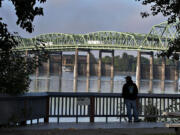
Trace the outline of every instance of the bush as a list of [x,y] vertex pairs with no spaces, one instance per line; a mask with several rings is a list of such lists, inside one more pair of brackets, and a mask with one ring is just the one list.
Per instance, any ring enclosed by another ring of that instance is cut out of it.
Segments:
[[145,115],[144,121],[151,122],[157,122],[158,118],[157,116],[158,114],[158,110],[156,106],[154,106],[150,101],[149,104],[144,107],[144,111]]

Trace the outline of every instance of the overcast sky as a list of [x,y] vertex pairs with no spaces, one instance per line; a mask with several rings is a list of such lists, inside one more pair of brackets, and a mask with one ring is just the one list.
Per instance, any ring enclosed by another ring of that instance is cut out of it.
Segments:
[[151,30],[152,25],[160,23],[166,20],[161,15],[154,17],[150,17],[146,19],[142,19],[140,15],[140,11],[148,11],[150,7],[142,6],[140,2],[136,2],[135,0],[49,0],[44,4],[42,4],[44,11],[44,16],[37,16],[33,24],[35,25],[35,31],[31,34],[28,33],[16,26],[16,17],[14,13],[14,9],[12,7],[11,3],[6,0],[3,4],[0,10],[0,16],[2,16],[4,21],[8,24],[8,28],[12,31],[17,31],[21,36],[26,37],[33,37],[40,34],[45,33],[85,33],[99,31],[111,31],[126,32],[147,33]]

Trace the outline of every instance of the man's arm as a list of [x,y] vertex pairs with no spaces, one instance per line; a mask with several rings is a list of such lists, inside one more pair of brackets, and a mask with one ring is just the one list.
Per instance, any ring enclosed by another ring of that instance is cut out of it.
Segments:
[[122,97],[126,96],[125,95],[125,85],[123,85],[122,92]]
[[138,92],[138,89],[136,84],[134,82],[135,89],[135,93],[137,96]]

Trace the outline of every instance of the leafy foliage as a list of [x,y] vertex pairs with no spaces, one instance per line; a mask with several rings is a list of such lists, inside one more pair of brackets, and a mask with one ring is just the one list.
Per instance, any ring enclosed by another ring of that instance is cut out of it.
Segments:
[[[0,93],[16,94],[20,94],[26,92],[28,89],[30,81],[29,75],[33,73],[34,72],[36,67],[40,65],[42,61],[44,61],[46,57],[43,55],[47,56],[47,53],[43,48],[36,45],[36,49],[31,51],[32,54],[31,57],[27,57],[23,52],[16,52],[12,50],[18,45],[18,40],[17,42],[18,35],[16,34],[12,34],[9,32],[7,28],[7,24],[3,23],[1,17],[0,22]],[[32,23],[34,19],[35,16],[39,15],[43,15],[43,11],[41,7],[34,7],[37,1],[41,3],[47,1],[45,0],[20,0],[22,1],[16,0],[10,0],[14,6],[15,8],[18,19],[16,23],[23,29],[24,29],[28,32],[32,32],[33,31],[33,27]],[[2,0],[0,0],[0,8],[2,5]],[[39,57],[39,61],[35,61],[37,57]]]
[[148,105],[144,106],[144,110],[145,116],[144,121],[149,122],[157,122],[158,118],[157,115],[158,117],[158,109],[156,105],[155,107],[152,103],[152,101],[149,101]]
[[[180,19],[180,1],[178,0],[135,0],[138,1],[142,1],[142,4],[145,5],[151,5],[151,13],[154,16],[160,14],[158,13],[162,13],[162,15],[168,18],[168,23],[173,23],[178,22],[178,24],[176,28],[178,33],[178,35],[174,41],[173,42],[169,42],[169,46],[170,46],[168,50],[160,53],[160,56],[167,56],[168,58],[172,56],[174,59],[179,60],[179,55],[176,53],[180,51]],[[143,12],[141,13],[142,17],[146,17],[150,15],[150,13],[146,12]]]
[[[162,13],[163,16],[168,17],[168,22],[171,23],[176,22],[176,18],[180,17],[180,1],[178,0],[135,0],[138,1],[142,1],[142,4],[145,5],[151,5],[151,11],[152,11],[151,13],[154,16],[160,13]],[[150,13],[147,12],[143,12],[141,13],[142,17],[146,17],[150,15]]]

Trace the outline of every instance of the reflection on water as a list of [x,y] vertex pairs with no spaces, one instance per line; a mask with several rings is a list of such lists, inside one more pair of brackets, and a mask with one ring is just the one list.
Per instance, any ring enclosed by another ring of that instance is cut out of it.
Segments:
[[[73,92],[73,72],[63,72],[62,77],[60,77],[57,75],[52,75],[48,77],[44,75],[42,75],[36,78],[35,74],[31,76],[31,80],[30,89],[29,87],[30,92],[47,92],[45,91],[54,92]],[[165,91],[163,92],[161,90],[161,81],[159,80],[154,80],[153,83],[153,93],[178,93],[180,92],[175,91],[174,88],[174,82],[172,81],[165,81]],[[116,93],[121,93],[122,91],[122,87],[125,82],[124,76],[116,76],[115,74],[114,79],[114,83],[113,92]],[[101,79],[101,92],[106,93],[111,92],[110,87],[111,89],[110,77],[104,76],[102,76]],[[96,76],[91,76],[89,79],[89,92],[98,92],[98,77]],[[86,92],[86,76],[78,76],[78,81],[77,92]],[[149,80],[142,80],[141,82],[140,93],[148,93],[149,87]],[[135,76],[132,76],[133,81],[135,82]]]

